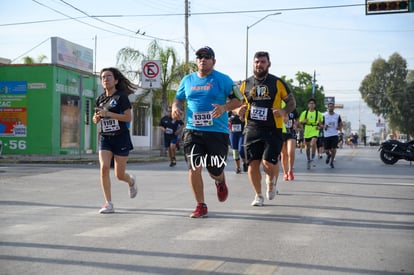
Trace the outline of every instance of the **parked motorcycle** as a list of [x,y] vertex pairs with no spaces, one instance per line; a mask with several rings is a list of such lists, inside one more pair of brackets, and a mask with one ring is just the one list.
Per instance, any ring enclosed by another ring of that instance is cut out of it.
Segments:
[[398,160],[403,159],[409,161],[414,161],[414,140],[406,142],[401,142],[397,140],[386,140],[379,146],[380,156],[381,160],[386,164],[392,165],[396,163]]

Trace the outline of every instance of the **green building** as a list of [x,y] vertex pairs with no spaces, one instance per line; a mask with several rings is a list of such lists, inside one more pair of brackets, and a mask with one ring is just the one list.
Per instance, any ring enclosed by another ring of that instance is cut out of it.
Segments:
[[92,73],[58,64],[33,64],[29,65],[17,64],[0,64],[0,137],[2,154],[20,154],[24,155],[37,154],[43,155],[78,154],[93,153],[97,152],[97,127],[92,121],[94,101],[98,93],[97,77]]
[[[11,60],[0,58],[0,156],[10,154],[31,155],[35,154],[46,155],[58,155],[63,154],[80,155],[98,152],[98,141],[97,126],[92,122],[95,100],[103,91],[98,75],[94,74],[94,65],[93,50],[58,37],[51,37],[51,64],[10,64]],[[151,149],[160,147],[161,134],[158,128],[153,126],[151,112],[151,106],[149,102],[136,102],[136,97],[144,91],[140,89],[136,94],[130,95],[130,100],[133,106],[130,132],[134,148],[139,149]]]

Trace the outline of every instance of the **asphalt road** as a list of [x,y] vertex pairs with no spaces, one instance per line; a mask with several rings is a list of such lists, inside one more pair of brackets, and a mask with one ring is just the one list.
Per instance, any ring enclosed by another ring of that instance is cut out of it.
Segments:
[[129,199],[126,184],[116,181],[112,174],[112,192],[116,213],[109,215],[97,214],[104,200],[99,185],[99,168],[94,164],[0,164],[0,274],[252,274],[414,274],[414,166],[403,160],[392,166],[382,164],[375,148],[341,149],[336,159],[336,169],[329,168],[323,160],[316,161],[317,166],[307,171],[304,155],[297,152],[294,182],[278,182],[279,194],[274,201],[265,201],[265,207],[250,207],[254,195],[246,174],[235,174],[233,160],[228,158],[226,172],[230,198],[224,203],[218,202],[213,181],[204,173],[206,201],[209,208],[209,218],[191,220],[188,216],[196,206],[189,184],[185,163],[181,160],[176,167],[170,168],[167,162],[128,163],[128,170],[136,175],[139,188],[138,198]]

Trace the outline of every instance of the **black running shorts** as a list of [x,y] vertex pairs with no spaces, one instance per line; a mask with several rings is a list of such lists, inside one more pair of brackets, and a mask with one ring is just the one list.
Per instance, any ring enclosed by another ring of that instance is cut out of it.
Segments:
[[252,160],[265,160],[273,164],[276,164],[283,144],[282,135],[282,129],[277,128],[271,129],[256,129],[246,128],[245,135],[245,142],[246,158],[249,163]]
[[229,135],[225,133],[191,130],[185,129],[183,136],[183,144],[186,161],[189,169],[195,169],[198,167],[206,167],[209,173],[215,176],[221,175],[226,165],[227,156],[229,147]]

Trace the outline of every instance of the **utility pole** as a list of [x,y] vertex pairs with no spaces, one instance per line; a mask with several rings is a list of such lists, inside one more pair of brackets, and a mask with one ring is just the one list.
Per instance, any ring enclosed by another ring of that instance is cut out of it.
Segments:
[[189,37],[188,30],[188,25],[189,9],[189,5],[188,0],[185,0],[185,62],[188,63],[189,61],[189,42],[188,35]]
[[312,91],[312,98],[314,98],[315,91],[316,87],[316,70],[314,70],[313,80]]

